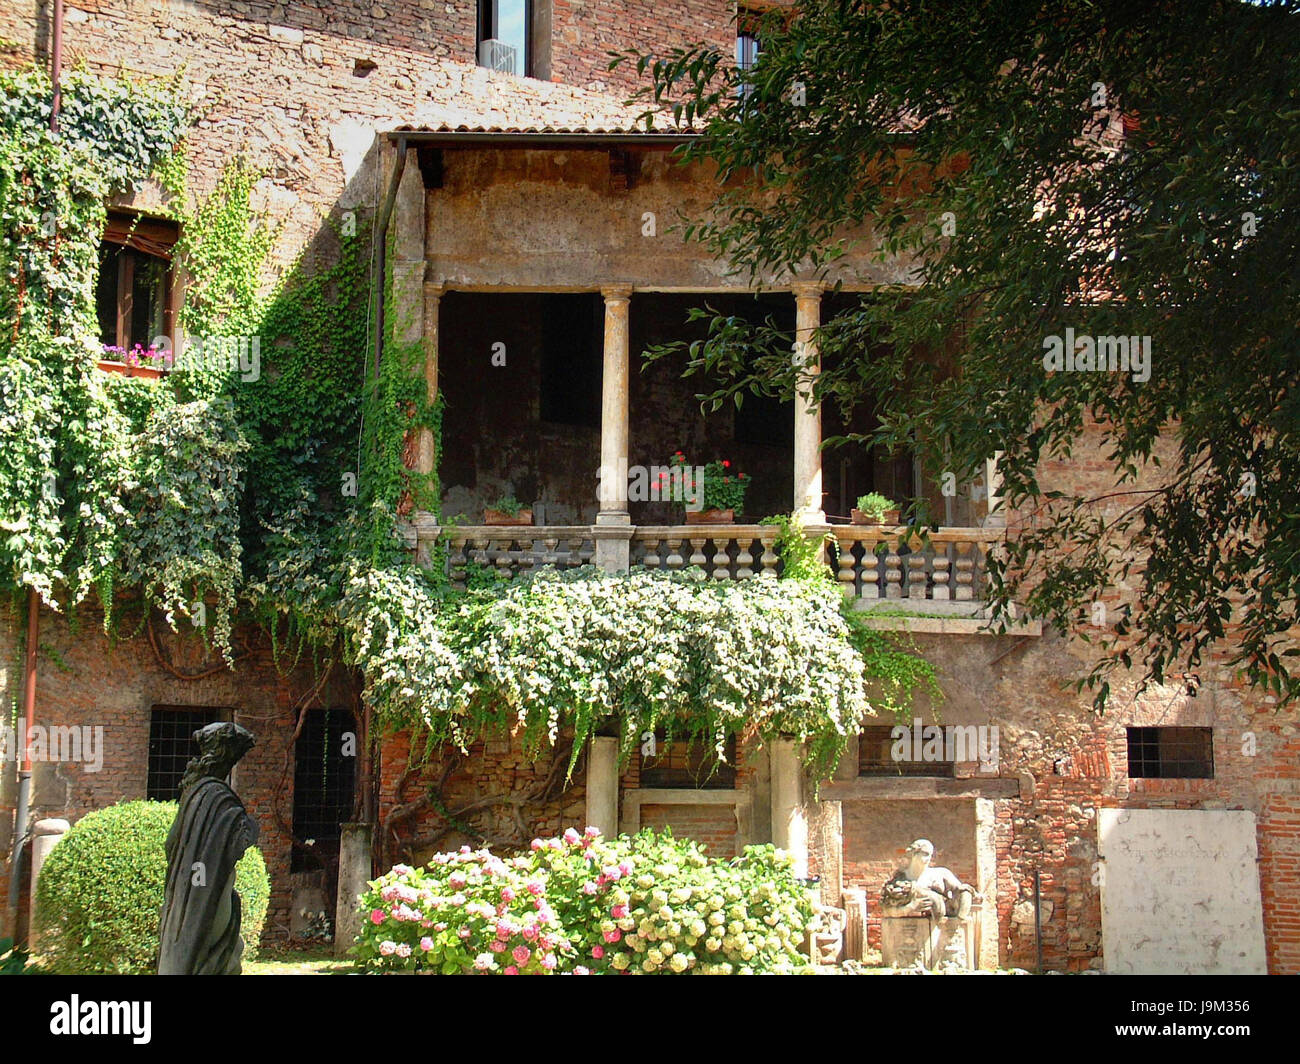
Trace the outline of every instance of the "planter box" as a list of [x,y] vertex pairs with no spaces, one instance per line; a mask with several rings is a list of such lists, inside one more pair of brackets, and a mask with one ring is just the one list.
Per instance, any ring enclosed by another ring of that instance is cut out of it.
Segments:
[[520,510],[517,515],[511,516],[501,511],[490,509],[484,509],[484,524],[488,526],[499,526],[512,527],[531,526],[533,522],[533,515],[532,508]]
[[715,509],[696,511],[686,510],[686,525],[711,524],[734,524],[734,509],[719,510]]
[[101,371],[118,374],[130,377],[138,377],[148,379],[159,379],[166,375],[166,371],[155,367],[130,365],[126,363],[107,360],[97,360],[96,365]]
[[898,509],[887,510],[880,519],[874,519],[869,517],[857,508],[853,508],[851,512],[851,521],[853,525],[869,525],[873,526],[894,525],[899,524],[900,513]]

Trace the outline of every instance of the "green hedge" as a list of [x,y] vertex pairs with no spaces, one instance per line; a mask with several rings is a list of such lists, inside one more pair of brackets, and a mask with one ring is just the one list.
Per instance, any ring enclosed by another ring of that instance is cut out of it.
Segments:
[[[41,871],[37,899],[39,938],[37,951],[45,969],[58,974],[145,974],[153,972],[158,948],[158,927],[166,880],[165,840],[178,810],[175,802],[129,801],[87,814],[54,847]],[[254,957],[269,903],[270,884],[262,854],[253,846],[242,857],[236,869],[236,887],[242,900],[242,933],[246,960]]]

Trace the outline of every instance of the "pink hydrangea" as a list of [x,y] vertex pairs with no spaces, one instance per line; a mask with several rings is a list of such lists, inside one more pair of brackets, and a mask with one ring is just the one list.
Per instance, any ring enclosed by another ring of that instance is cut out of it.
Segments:
[[592,947],[591,953],[593,958],[597,960],[603,959],[605,952],[604,947],[598,944]]
[[511,955],[518,964],[522,965],[527,963],[531,956],[531,951],[525,946],[521,944],[517,946],[511,951]]
[[614,931],[605,932],[603,937],[607,943],[615,943],[619,942],[622,936],[622,932],[616,928]]
[[572,974],[577,975],[589,975],[590,973],[589,969],[584,966],[575,966]]
[[502,889],[501,896],[503,901],[507,903],[512,902],[516,896],[515,890],[511,887],[507,886]]
[[518,975],[519,973],[518,969],[513,965],[507,967],[503,970],[503,974],[508,975]]
[[629,914],[629,909],[627,905],[623,904],[612,906],[611,914],[614,919],[621,919],[627,917]]
[[530,880],[526,885],[526,889],[535,897],[540,896],[544,889],[544,884],[537,880]]
[[458,936],[462,938],[462,939],[469,938],[471,934],[471,930],[467,927],[461,927],[458,931]]
[[599,837],[601,833],[599,829],[593,826],[589,825],[584,829],[584,835],[589,838],[593,839]]
[[461,854],[471,854],[471,848],[467,844],[461,846],[459,850]]
[[405,876],[411,874],[413,870],[411,867],[404,864],[393,865],[392,872],[401,876]]
[[468,877],[462,872],[457,871],[451,874],[449,878],[450,885],[458,889],[465,887],[468,882]]
[[397,950],[397,944],[389,939],[380,943],[379,950],[380,954],[384,956],[392,956]]
[[399,943],[396,948],[396,954],[402,958],[407,958],[411,956],[412,950],[411,946],[406,943]]
[[615,865],[611,865],[602,869],[602,874],[608,881],[617,881],[625,874],[619,866]]
[[370,916],[371,922],[376,925],[382,924],[386,918],[384,912],[379,909],[372,909]]
[[597,892],[599,888],[597,883],[593,881],[586,881],[581,888],[584,894],[593,895]]
[[556,967],[557,961],[556,957],[552,954],[548,953],[541,958],[540,963],[543,968],[548,970],[552,970]]
[[618,868],[623,875],[631,875],[633,871],[633,866],[631,862],[627,860],[624,860],[619,863]]
[[420,945],[421,949],[427,952],[432,950],[434,947],[434,943],[431,937],[426,936],[420,939]]
[[536,927],[532,925],[528,925],[523,928],[521,933],[524,938],[529,941],[535,941],[538,936],[538,931]]
[[530,846],[531,850],[536,851],[546,848],[546,842],[540,838],[535,838],[531,841]]
[[507,949],[507,942],[498,938],[494,938],[489,943],[488,949],[495,953],[500,953]]
[[581,836],[573,827],[566,829],[563,835],[564,841],[571,845],[575,845],[581,840]]

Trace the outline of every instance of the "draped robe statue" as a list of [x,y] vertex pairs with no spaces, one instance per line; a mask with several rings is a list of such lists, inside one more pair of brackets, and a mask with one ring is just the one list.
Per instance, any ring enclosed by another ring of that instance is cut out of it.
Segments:
[[245,850],[257,840],[259,829],[225,779],[235,765],[254,744],[254,735],[234,722],[217,722],[193,733],[201,753],[188,764],[181,786],[179,810],[166,841],[168,869],[160,922],[158,974],[240,974],[242,950],[240,897],[234,887],[236,865]]

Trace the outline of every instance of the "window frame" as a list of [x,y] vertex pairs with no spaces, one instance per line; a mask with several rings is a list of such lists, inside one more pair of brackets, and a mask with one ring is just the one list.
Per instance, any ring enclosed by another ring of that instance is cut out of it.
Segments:
[[1213,732],[1212,726],[1127,726],[1126,735],[1127,778],[1131,780],[1140,779],[1215,779]]
[[[737,743],[735,735],[728,736],[725,752],[727,758],[725,762],[714,759],[712,746],[683,737],[667,743],[664,732],[655,732],[656,754],[649,759],[643,750],[639,755],[639,789],[724,791],[737,789]],[[663,761],[670,762],[664,765],[655,764]]]
[[[193,732],[212,723],[233,720],[234,710],[228,707],[200,705],[155,704],[150,707],[146,757],[145,799],[157,801],[175,801],[179,799],[180,782],[188,764],[199,752],[192,738]],[[160,714],[185,715],[196,719],[189,722],[194,725],[179,735],[164,736],[157,734],[161,723]],[[167,742],[179,744],[183,741],[188,748],[183,752],[155,750],[155,745]],[[163,788],[161,779],[156,782],[156,774],[174,777],[175,788],[168,792]],[[174,763],[179,758],[181,766],[163,769],[156,764],[165,757]],[[208,718],[199,723],[194,721],[201,718]]]
[[[476,19],[475,65],[481,66],[480,51],[483,41],[491,39],[500,39],[497,35],[500,20],[498,6],[501,0],[478,0]],[[512,75],[522,77],[534,77],[536,69],[534,35],[534,23],[536,16],[536,0],[518,0],[523,6],[524,40],[520,66]]]

